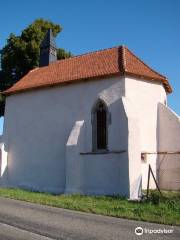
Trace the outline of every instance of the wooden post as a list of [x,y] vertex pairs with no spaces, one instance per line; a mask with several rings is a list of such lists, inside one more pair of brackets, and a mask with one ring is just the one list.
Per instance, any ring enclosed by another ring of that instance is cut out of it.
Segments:
[[162,196],[162,194],[159,187],[154,175],[154,174],[150,165],[149,164],[149,168],[152,175],[157,188],[161,196]]
[[150,175],[150,165],[149,163],[148,173],[148,177],[147,188],[147,192],[146,196],[148,199],[149,193],[149,189]]
[[162,197],[162,194],[159,187],[154,175],[154,174],[150,165],[149,163],[148,173],[148,177],[147,188],[147,192],[146,196],[148,199],[149,194],[149,190],[150,178],[150,174],[152,174],[153,179],[160,194]]

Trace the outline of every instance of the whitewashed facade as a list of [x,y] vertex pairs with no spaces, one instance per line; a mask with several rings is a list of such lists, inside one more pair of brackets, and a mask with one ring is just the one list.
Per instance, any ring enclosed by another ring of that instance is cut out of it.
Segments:
[[[167,106],[167,93],[171,93],[172,89],[166,77],[156,72],[137,57],[124,45],[89,53],[63,60],[57,61],[56,46],[51,29],[48,29],[40,46],[40,66],[31,71],[4,93],[6,97],[5,119],[3,135],[1,142],[0,182],[1,186],[19,187],[39,191],[58,193],[71,193],[111,195],[123,195],[132,199],[137,199],[141,194],[141,189],[146,188],[149,163],[159,183],[163,188],[174,189],[180,188],[179,174],[176,178],[176,181],[170,184],[162,174],[162,170],[167,168],[170,164],[161,159],[158,152],[179,150],[180,129],[179,118]],[[173,161],[175,168],[179,166],[179,155],[177,161]],[[150,187],[155,189],[155,184],[151,180]],[[168,179],[172,179],[172,172],[168,172]],[[166,141],[167,135],[170,141]]]
[[[7,96],[6,101],[5,122],[3,136],[3,152],[0,182],[2,186],[20,187],[38,191],[44,191],[56,193],[71,193],[112,195],[117,194],[124,195],[130,198],[136,198],[140,195],[141,183],[142,178],[142,187],[145,188],[147,183],[147,167],[149,162],[152,166],[155,174],[157,165],[157,154],[149,155],[146,162],[141,161],[141,152],[156,152],[168,147],[168,143],[160,140],[164,130],[171,122],[167,120],[167,126],[165,124],[163,115],[168,115],[166,91],[161,83],[153,82],[136,78],[121,76],[80,82],[67,85],[24,92],[17,94]],[[107,129],[108,133],[108,151],[92,152],[92,111],[94,104],[101,98],[106,104],[111,119]],[[176,123],[172,125],[173,131],[173,138],[177,141],[180,135],[180,125],[177,119]],[[163,106],[163,110],[159,110],[159,105]],[[152,181],[151,188],[156,187]],[[162,122],[164,127],[160,127]]]

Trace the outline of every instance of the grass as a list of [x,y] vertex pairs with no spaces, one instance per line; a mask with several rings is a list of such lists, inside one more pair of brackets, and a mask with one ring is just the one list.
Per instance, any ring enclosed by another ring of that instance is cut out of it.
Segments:
[[124,198],[119,196],[115,197],[105,196],[84,196],[76,194],[70,195],[53,195],[45,193],[32,192],[20,189],[0,188],[0,196],[19,200],[51,206],[68,209],[76,210],[84,212],[93,213],[109,216],[125,218],[138,220],[158,223],[174,225],[180,225],[180,192],[163,192],[164,197],[160,197],[156,191],[151,191],[149,199],[142,202],[133,202],[129,201]]

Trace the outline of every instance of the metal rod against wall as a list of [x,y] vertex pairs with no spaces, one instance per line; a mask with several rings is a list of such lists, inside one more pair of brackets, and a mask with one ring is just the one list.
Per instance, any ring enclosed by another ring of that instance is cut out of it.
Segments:
[[162,152],[142,152],[142,154],[180,154],[180,151],[170,152],[166,152],[168,151],[164,152],[166,151]]
[[150,174],[150,166],[148,169],[148,177],[147,188],[147,192],[146,196],[148,199],[149,193],[149,188]]
[[149,163],[148,172],[148,176],[147,189],[147,193],[146,195],[147,199],[149,195],[149,191],[150,177],[150,173],[152,175],[153,179],[160,194],[162,197],[162,194],[159,187],[153,172],[150,164]]
[[158,185],[157,181],[156,180],[153,172],[150,164],[149,163],[149,168],[152,175],[157,188],[161,196],[162,196],[162,194]]

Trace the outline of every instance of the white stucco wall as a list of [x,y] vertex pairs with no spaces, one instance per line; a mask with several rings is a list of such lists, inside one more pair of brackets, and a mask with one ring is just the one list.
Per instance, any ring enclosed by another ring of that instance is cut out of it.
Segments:
[[129,190],[130,194],[129,195],[130,199],[138,199],[141,195],[142,182],[141,163],[141,156],[140,135],[140,131],[139,118],[137,114],[136,105],[126,97],[127,98],[122,98],[123,106],[126,114],[127,122],[128,130],[127,128],[128,147],[128,159],[129,179]]
[[[117,132],[116,139],[112,137],[113,141],[116,141],[117,146],[114,145],[114,148],[109,148],[110,152],[109,153],[93,154],[89,152],[83,152],[86,128],[86,124],[82,121],[76,122],[72,130],[67,143],[66,150],[66,193],[73,193],[78,192],[86,194],[97,194],[110,195],[119,194],[127,196],[134,199],[137,199],[141,193],[140,191],[141,185],[139,181],[141,177],[141,167],[139,138],[139,129],[138,122],[133,120],[137,120],[132,103],[127,98],[121,97],[118,100],[114,110],[116,109],[116,118],[118,121],[116,128],[119,124],[120,129],[113,129]],[[113,114],[112,116],[112,125],[115,124]],[[122,150],[127,150],[124,152],[120,153],[116,152]],[[109,104],[109,109],[112,109]],[[109,110],[112,114],[113,111]]]
[[[84,121],[85,128],[82,152],[90,152],[92,149],[92,138],[91,111],[96,100],[100,97],[105,101],[111,114],[112,123],[108,128],[108,149],[115,151],[127,149],[127,142],[123,140],[128,135],[123,131],[124,124],[121,120],[121,110],[119,106],[119,100],[124,94],[124,79],[116,78],[87,81],[79,83],[27,92],[7,97],[6,104],[4,131],[4,136],[5,148],[8,153],[8,176],[7,185],[14,186],[23,187],[37,190],[55,192],[64,192],[66,183],[66,144],[74,124],[78,121]],[[129,191],[128,186],[124,188],[124,179],[128,178],[128,171],[124,171],[124,167],[121,167],[121,161],[126,161],[128,164],[128,159],[121,154],[103,154],[101,155],[91,155],[83,156],[84,161],[82,166],[87,170],[77,177],[83,180],[84,190],[95,193],[100,190],[105,193],[113,194],[114,191],[127,195]],[[120,189],[127,189],[122,193],[117,187],[117,183]],[[77,161],[81,158],[80,153],[78,157]],[[120,176],[121,172],[125,175]]]
[[[156,174],[156,156],[148,156],[147,163],[141,164],[141,152],[157,151],[157,107],[159,102],[164,103],[166,100],[166,94],[163,85],[142,80],[127,78],[114,77],[106,79],[87,81],[56,87],[25,92],[7,97],[6,102],[5,120],[3,137],[4,141],[4,149],[8,154],[6,175],[1,177],[1,184],[8,186],[23,187],[41,191],[47,191],[56,193],[60,193],[64,192],[68,193],[77,192],[85,194],[118,194],[125,195],[131,198],[137,198],[142,177],[143,188],[147,182],[146,176],[148,161],[152,166]],[[94,105],[98,98],[101,98],[106,104],[111,115],[111,123],[108,127],[108,145],[109,153],[97,154],[92,154],[92,133],[91,112]],[[155,187],[152,183],[150,187]]]
[[[140,130],[140,146],[141,152],[157,152],[157,125],[158,107],[158,103],[163,103],[167,102],[167,96],[164,88],[162,84],[156,82],[148,81],[141,79],[135,79],[126,77],[125,82],[125,96],[133,102],[136,107],[136,112],[139,120]],[[148,154],[146,157],[146,163],[142,162],[141,166],[142,170],[142,186],[144,190],[147,185],[148,164],[151,164],[154,174],[156,175],[157,154]],[[155,188],[155,184],[151,180],[150,185],[151,188]]]
[[[180,190],[180,120],[179,116],[174,113],[171,109],[166,106],[159,104],[158,109],[158,151],[161,152],[166,152],[169,154],[160,154],[158,157],[158,171],[160,188],[166,190]],[[179,155],[174,153],[179,152]]]

